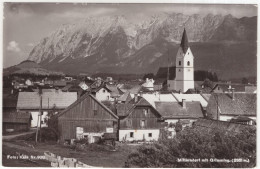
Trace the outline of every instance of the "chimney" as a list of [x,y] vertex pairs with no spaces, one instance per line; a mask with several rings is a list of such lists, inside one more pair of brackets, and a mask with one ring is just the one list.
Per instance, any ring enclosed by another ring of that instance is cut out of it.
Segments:
[[138,95],[136,94],[134,94],[134,102],[137,103],[138,101]]
[[182,99],[182,107],[185,108],[186,108],[186,100],[184,99]]
[[232,100],[235,100],[235,94],[234,93],[235,89],[234,88],[230,89],[232,90]]

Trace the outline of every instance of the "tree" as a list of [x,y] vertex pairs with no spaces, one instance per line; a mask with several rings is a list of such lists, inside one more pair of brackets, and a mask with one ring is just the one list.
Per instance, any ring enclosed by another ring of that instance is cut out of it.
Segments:
[[[255,167],[256,163],[256,128],[246,127],[239,132],[230,132],[222,130],[217,129],[205,131],[196,127],[190,128],[186,128],[180,132],[172,139],[162,139],[155,143],[151,144],[145,144],[139,147],[137,151],[129,155],[127,160],[127,164],[131,167],[149,167],[186,168],[200,168],[204,167],[211,168],[236,168]],[[250,160],[247,162],[229,162],[231,163],[223,162],[210,162],[210,159],[226,159],[230,160],[238,158],[239,159]],[[178,162],[179,158],[194,159],[208,159],[208,162]]]

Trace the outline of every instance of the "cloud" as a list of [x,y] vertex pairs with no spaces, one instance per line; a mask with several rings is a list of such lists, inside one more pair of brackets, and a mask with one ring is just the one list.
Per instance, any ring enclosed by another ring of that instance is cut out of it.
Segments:
[[17,53],[21,51],[20,47],[19,49],[19,44],[18,43],[14,41],[10,41],[7,47],[7,50],[13,52],[17,52]]

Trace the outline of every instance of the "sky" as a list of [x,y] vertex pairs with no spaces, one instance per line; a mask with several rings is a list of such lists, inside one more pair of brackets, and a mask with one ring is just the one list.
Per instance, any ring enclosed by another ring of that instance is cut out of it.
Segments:
[[257,16],[257,7],[254,5],[233,5],[193,4],[169,4],[165,3],[159,4],[140,4],[130,3],[126,4],[114,3],[99,4],[89,3],[16,3],[4,2],[3,25],[3,68],[18,64],[28,58],[30,52],[34,46],[38,44],[41,39],[48,36],[63,24],[70,24],[79,22],[85,18],[91,16],[96,17],[114,15],[123,15],[132,22],[138,22],[146,17],[148,17],[157,13],[182,13],[188,15],[196,14],[205,15],[210,14],[208,13],[225,15],[230,14],[235,17],[240,18],[245,16],[249,17],[253,16]]

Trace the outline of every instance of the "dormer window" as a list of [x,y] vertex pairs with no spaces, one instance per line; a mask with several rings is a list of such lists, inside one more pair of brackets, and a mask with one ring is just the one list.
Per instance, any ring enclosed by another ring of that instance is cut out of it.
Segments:
[[179,61],[179,67],[181,65],[181,61]]
[[188,60],[187,65],[190,66],[190,61],[189,62]]

